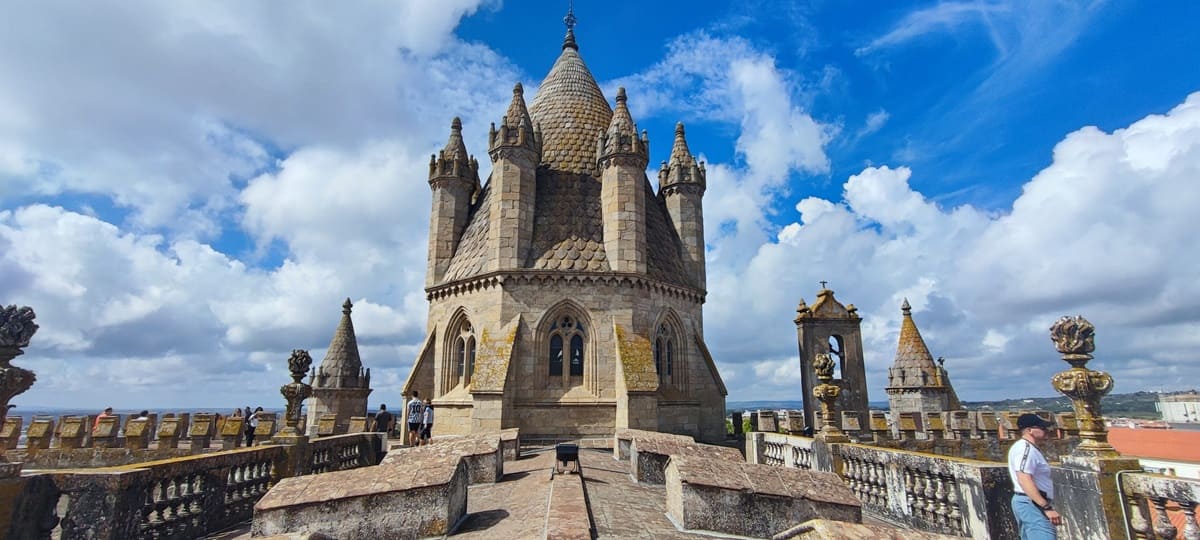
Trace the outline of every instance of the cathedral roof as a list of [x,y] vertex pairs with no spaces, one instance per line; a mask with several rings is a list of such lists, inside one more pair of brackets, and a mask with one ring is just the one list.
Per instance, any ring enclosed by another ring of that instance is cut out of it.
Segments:
[[599,134],[607,128],[612,116],[612,110],[595,80],[580,56],[570,30],[559,57],[543,81],[529,109],[532,120],[541,130],[543,135],[542,164],[552,170],[562,172],[596,174],[596,144]]
[[353,305],[348,297],[343,305],[343,314],[338,326],[335,331],[325,357],[320,365],[320,370],[332,376],[338,375],[352,377],[358,376],[362,366],[353,325],[350,314]]
[[[531,250],[523,267],[528,269],[602,272],[611,271],[603,242],[603,217],[601,205],[601,185],[597,163],[597,143],[612,121],[613,111],[578,52],[573,33],[569,30],[560,55],[541,85],[528,111],[535,128],[541,132],[542,158],[536,173],[534,221]],[[647,275],[652,278],[683,286],[704,287],[691,281],[680,257],[680,241],[670,222],[664,202],[656,196],[648,180],[644,180],[646,193]],[[471,215],[442,282],[465,279],[483,274],[487,257],[485,245],[490,227],[488,212],[491,190],[490,180],[471,209]]]

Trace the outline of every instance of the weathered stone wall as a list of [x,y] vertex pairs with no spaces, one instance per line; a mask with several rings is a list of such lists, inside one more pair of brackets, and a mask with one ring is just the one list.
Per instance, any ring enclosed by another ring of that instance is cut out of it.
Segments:
[[[713,367],[691,332],[700,325],[700,305],[677,294],[639,288],[616,276],[567,276],[547,274],[506,279],[502,287],[498,283],[430,301],[430,331],[436,333],[431,341],[430,366],[421,366],[413,372],[432,369],[432,374],[419,375],[408,387],[435,387],[434,403],[438,413],[434,434],[442,435],[470,433],[482,419],[475,419],[474,398],[453,371],[457,367],[451,358],[453,342],[443,335],[455,317],[466,316],[484,352],[483,340],[510,339],[505,327],[519,315],[524,322],[512,337],[511,362],[505,382],[502,416],[497,427],[516,427],[532,438],[610,436],[617,426],[616,417],[623,412],[640,419],[639,425],[715,440],[724,437],[724,397]],[[670,307],[678,321],[679,331],[673,380],[654,394],[662,405],[618,412],[616,342],[612,321],[649,341],[648,337]],[[569,366],[564,365],[565,377],[549,377],[545,334],[551,323],[546,313],[563,306],[564,297],[572,299],[567,310],[553,313],[572,315],[582,321],[586,335],[584,376],[569,376]],[[477,357],[477,370],[494,360]],[[480,411],[483,415],[495,415],[495,411]]]

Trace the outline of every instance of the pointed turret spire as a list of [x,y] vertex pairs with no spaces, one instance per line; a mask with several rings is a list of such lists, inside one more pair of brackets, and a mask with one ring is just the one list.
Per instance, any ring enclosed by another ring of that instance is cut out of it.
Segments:
[[660,187],[665,187],[680,184],[696,184],[703,188],[706,184],[706,171],[703,163],[697,163],[696,159],[691,154],[686,141],[684,126],[682,122],[676,124],[675,135],[670,158],[659,171]]
[[[940,373],[911,315],[911,306],[905,298],[901,307],[903,317],[897,351],[890,377],[889,386],[940,386]],[[898,375],[901,380],[894,380]]]
[[619,86],[616,100],[617,104],[607,130],[599,135],[598,158],[602,163],[612,158],[619,156],[631,157],[635,161],[630,163],[643,170],[648,160],[648,140],[644,134],[639,139],[636,127],[627,106],[627,96],[624,88]]
[[437,154],[431,156],[429,176],[431,185],[439,178],[459,178],[478,184],[478,162],[468,154],[462,135],[462,124],[459,117],[454,117],[451,126],[451,133],[444,148]]
[[351,316],[353,305],[348,297],[343,304],[343,314],[331,341],[326,354],[318,370],[319,374],[327,377],[325,387],[359,387],[362,383],[360,375],[362,366]]
[[541,146],[541,136],[540,131],[535,129],[526,105],[523,95],[523,86],[518,81],[513,88],[513,99],[505,115],[501,120],[501,124],[498,131],[493,123],[489,133],[489,153],[493,154],[499,147],[521,147],[531,150],[540,156]]

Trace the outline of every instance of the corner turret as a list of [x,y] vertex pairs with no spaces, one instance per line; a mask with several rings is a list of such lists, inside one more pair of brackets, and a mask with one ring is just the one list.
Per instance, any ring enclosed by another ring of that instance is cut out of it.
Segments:
[[608,128],[598,136],[597,156],[601,177],[601,201],[604,247],[610,266],[614,271],[643,273],[647,271],[646,207],[645,168],[648,161],[648,139],[644,133],[640,138],[627,106],[625,88],[618,88],[616,106]]
[[[541,159],[542,133],[533,125],[524,98],[522,84],[514,85],[512,102],[498,130],[493,126],[489,134],[489,154],[493,163],[489,185],[489,224],[486,247],[489,271],[523,268],[532,245],[537,166]],[[505,237],[504,231],[514,231],[515,237]]]
[[702,199],[706,186],[706,171],[703,163],[699,162],[691,155],[686,141],[683,123],[677,123],[675,137],[669,161],[663,163],[659,173],[660,190],[659,195],[665,202],[673,224],[683,245],[683,258],[689,274],[695,284],[700,287],[705,287],[706,279],[704,252],[705,247],[704,238]]
[[446,145],[439,153],[431,156],[429,167],[429,184],[433,193],[430,226],[426,287],[434,286],[442,280],[468,221],[468,214],[473,195],[479,190],[478,161],[468,154],[462,136],[462,121],[456,116],[451,123],[451,133]]

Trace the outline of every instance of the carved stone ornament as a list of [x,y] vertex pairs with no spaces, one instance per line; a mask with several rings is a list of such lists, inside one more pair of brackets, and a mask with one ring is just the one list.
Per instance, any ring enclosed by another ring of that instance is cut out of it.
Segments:
[[286,401],[287,405],[285,411],[285,426],[278,435],[287,436],[295,436],[300,435],[298,428],[303,401],[312,395],[312,387],[300,381],[307,373],[312,362],[310,354],[305,350],[296,349],[292,352],[288,362],[293,382],[282,386],[280,390]]
[[28,346],[31,338],[40,327],[32,321],[37,317],[32,308],[25,306],[10,305],[6,307],[0,307],[0,347],[14,347],[19,349]]
[[813,388],[813,394],[821,404],[822,418],[822,425],[819,436],[827,442],[845,442],[849,440],[840,429],[837,424],[838,413],[836,407],[836,401],[841,392],[841,387],[832,383],[835,363],[830,354],[826,353],[820,353],[815,356],[813,365],[817,378],[823,383]]
[[1081,316],[1077,315],[1073,317],[1063,316],[1054,323],[1050,329],[1051,340],[1053,341],[1058,352],[1063,355],[1063,359],[1075,367],[1081,367],[1092,358],[1091,354],[1095,349],[1094,340],[1095,326]]
[[308,371],[313,361],[309,353],[305,350],[296,349],[292,353],[288,361],[289,369],[294,383],[300,383]]
[[835,363],[830,354],[826,353],[821,353],[816,355],[813,363],[813,367],[817,378],[825,384],[832,380],[835,366]]
[[[11,360],[24,353],[23,348],[29,345],[31,338],[39,328],[34,322],[36,315],[31,307],[10,305],[6,307],[0,307],[0,426],[5,425],[10,399],[30,389],[36,380],[35,372],[9,364]],[[6,463],[2,448],[0,448],[0,463]],[[4,469],[9,473],[15,474],[16,469]]]
[[1113,389],[1114,380],[1107,372],[1086,369],[1086,365],[1095,349],[1094,340],[1095,327],[1082,316],[1061,317],[1050,329],[1050,336],[1057,350],[1072,367],[1053,376],[1051,382],[1055,390],[1071,399],[1078,424],[1081,443],[1074,451],[1074,455],[1100,457],[1115,457],[1119,455],[1107,441],[1107,431],[1101,409],[1101,399]]

